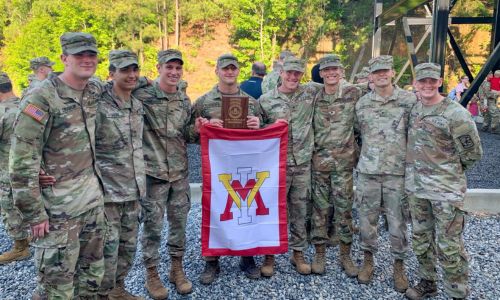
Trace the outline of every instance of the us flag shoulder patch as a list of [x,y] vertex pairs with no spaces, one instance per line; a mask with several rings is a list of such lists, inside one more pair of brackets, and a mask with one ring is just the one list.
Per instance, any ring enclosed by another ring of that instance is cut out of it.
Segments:
[[41,122],[44,117],[46,113],[41,109],[35,105],[31,104],[29,104],[24,108],[23,113],[31,117],[37,121],[41,123]]

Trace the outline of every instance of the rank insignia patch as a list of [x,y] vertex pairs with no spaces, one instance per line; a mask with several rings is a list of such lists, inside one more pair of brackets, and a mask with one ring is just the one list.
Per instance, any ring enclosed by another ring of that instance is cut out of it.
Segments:
[[470,135],[461,135],[463,136],[459,136],[458,138],[462,145],[464,149],[469,149],[474,147],[474,143]]
[[37,121],[41,123],[41,122],[44,117],[46,113],[38,107],[32,104],[28,104],[24,110],[23,109],[23,113],[31,117]]

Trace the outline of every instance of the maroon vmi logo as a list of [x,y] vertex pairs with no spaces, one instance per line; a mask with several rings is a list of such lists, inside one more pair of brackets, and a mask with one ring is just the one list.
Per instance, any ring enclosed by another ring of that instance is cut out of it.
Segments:
[[[252,217],[249,213],[250,208],[254,200],[257,204],[256,215],[269,215],[269,209],[265,205],[259,190],[266,179],[270,177],[270,171],[256,172],[256,178],[248,178],[252,171],[252,167],[245,167],[243,168],[237,168],[237,174],[239,174],[239,179],[232,180],[232,174],[219,174],[218,176],[219,180],[224,186],[228,193],[226,205],[224,212],[220,216],[220,221],[227,221],[233,219],[233,214],[230,209],[234,201],[240,212],[240,216],[238,218],[238,224],[240,225],[252,223]],[[241,185],[244,181],[245,186]],[[246,205],[242,204],[246,201]]]

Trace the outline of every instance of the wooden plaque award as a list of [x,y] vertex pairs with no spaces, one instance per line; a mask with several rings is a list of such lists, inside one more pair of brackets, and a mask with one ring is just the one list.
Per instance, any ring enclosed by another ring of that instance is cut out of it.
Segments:
[[222,110],[221,114],[224,128],[241,129],[247,129],[246,122],[247,122],[248,108],[249,97],[245,96],[222,96]]

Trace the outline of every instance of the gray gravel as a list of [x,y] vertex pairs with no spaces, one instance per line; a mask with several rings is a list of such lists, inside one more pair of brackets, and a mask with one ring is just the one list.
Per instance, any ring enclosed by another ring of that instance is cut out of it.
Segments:
[[[269,279],[249,280],[238,270],[238,258],[226,257],[221,259],[222,271],[218,279],[210,286],[202,286],[198,280],[204,266],[200,251],[200,235],[201,203],[193,203],[188,222],[187,247],[185,258],[185,268],[188,276],[193,283],[193,293],[187,296],[181,296],[176,293],[172,284],[168,283],[168,275],[169,259],[166,255],[167,251],[165,238],[168,228],[165,224],[162,252],[163,256],[160,265],[160,275],[170,291],[169,299],[405,299],[402,295],[392,289],[392,261],[387,233],[381,229],[380,248],[376,256],[375,278],[370,285],[359,285],[355,279],[347,278],[337,264],[338,248],[329,248],[327,252],[327,273],[323,276],[303,276],[296,273],[289,262],[289,254],[277,256],[277,274]],[[470,277],[471,299],[500,299],[500,216],[491,216],[487,217],[469,216],[464,237],[470,260]],[[0,267],[0,299],[29,299],[36,283],[34,263],[32,259]],[[496,166],[500,159],[500,136],[481,133],[482,141],[486,157],[468,173],[469,188],[500,188],[500,169]],[[135,263],[128,277],[126,283],[129,290],[138,295],[146,296],[144,268],[140,259],[142,251],[140,245]],[[199,155],[199,146],[189,145],[188,152],[190,163],[190,182],[201,182]],[[406,264],[410,281],[416,283],[418,279],[415,273],[417,262],[412,252]],[[0,225],[0,252],[8,250],[12,243],[7,236],[2,225]],[[359,248],[359,239],[355,237],[353,249],[353,256],[359,266],[362,262],[362,253]],[[440,282],[440,291],[437,299],[447,299]],[[312,259],[312,247],[307,254]],[[258,263],[262,263],[262,258],[258,258]]]
[[467,172],[468,188],[475,189],[500,189],[500,169],[499,165],[500,161],[500,135],[482,132],[480,130],[480,135],[484,153],[482,160],[475,164],[473,168]]

